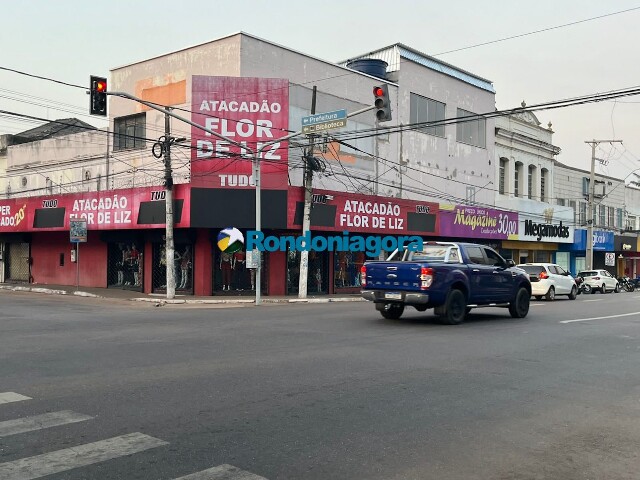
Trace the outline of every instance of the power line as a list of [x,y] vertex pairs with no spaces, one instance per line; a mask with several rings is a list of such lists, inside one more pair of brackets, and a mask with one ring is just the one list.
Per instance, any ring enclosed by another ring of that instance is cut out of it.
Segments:
[[470,49],[506,41],[545,32],[567,27],[600,19],[633,11],[640,9],[640,7],[634,7],[628,9],[601,15],[581,20],[541,29],[525,33],[515,35],[494,40],[475,44],[468,46],[446,51],[431,55],[434,56],[439,56]]

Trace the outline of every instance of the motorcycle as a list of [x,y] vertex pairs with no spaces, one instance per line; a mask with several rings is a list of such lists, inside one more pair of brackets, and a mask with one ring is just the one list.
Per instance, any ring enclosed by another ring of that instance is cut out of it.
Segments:
[[574,279],[576,283],[577,289],[577,294],[579,294],[583,293],[587,294],[591,293],[592,289],[590,285],[585,282],[583,278],[579,276],[575,276]]
[[623,289],[627,292],[632,292],[636,289],[636,285],[629,277],[623,276],[617,278],[619,284],[621,288],[622,289]]

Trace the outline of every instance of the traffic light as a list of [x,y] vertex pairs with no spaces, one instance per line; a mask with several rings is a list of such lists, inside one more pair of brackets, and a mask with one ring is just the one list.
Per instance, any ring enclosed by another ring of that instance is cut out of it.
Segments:
[[90,76],[90,114],[102,116],[107,116],[107,79],[102,77]]
[[388,121],[392,120],[390,102],[388,90],[388,86],[386,84],[382,84],[373,88],[375,110],[377,120],[381,122]]

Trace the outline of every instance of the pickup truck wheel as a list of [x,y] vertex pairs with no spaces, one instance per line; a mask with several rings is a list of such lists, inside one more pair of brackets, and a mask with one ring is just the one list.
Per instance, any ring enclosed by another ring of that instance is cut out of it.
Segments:
[[400,304],[392,303],[385,304],[383,309],[380,310],[381,315],[386,319],[390,319],[395,320],[400,318],[404,310],[404,305]]
[[445,305],[445,311],[441,318],[442,322],[451,325],[456,325],[463,322],[467,312],[466,311],[467,306],[465,294],[461,290],[455,289],[449,292]]
[[524,318],[528,314],[530,302],[530,295],[526,288],[521,287],[516,294],[515,298],[509,305],[509,312],[513,318]]

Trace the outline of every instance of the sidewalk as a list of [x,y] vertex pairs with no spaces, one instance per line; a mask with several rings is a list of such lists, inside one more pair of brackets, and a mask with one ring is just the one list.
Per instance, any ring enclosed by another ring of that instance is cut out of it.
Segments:
[[[71,295],[96,298],[106,298],[163,304],[245,304],[249,305],[255,303],[255,295],[227,295],[205,296],[177,295],[173,300],[167,300],[165,294],[149,294],[118,288],[102,288],[80,287],[80,290],[76,290],[75,286],[61,285],[8,284],[0,284],[0,290],[40,293],[54,295]],[[266,303],[320,303],[364,301],[359,294],[337,295],[309,295],[307,299],[299,299],[295,296],[261,296],[261,302]]]

